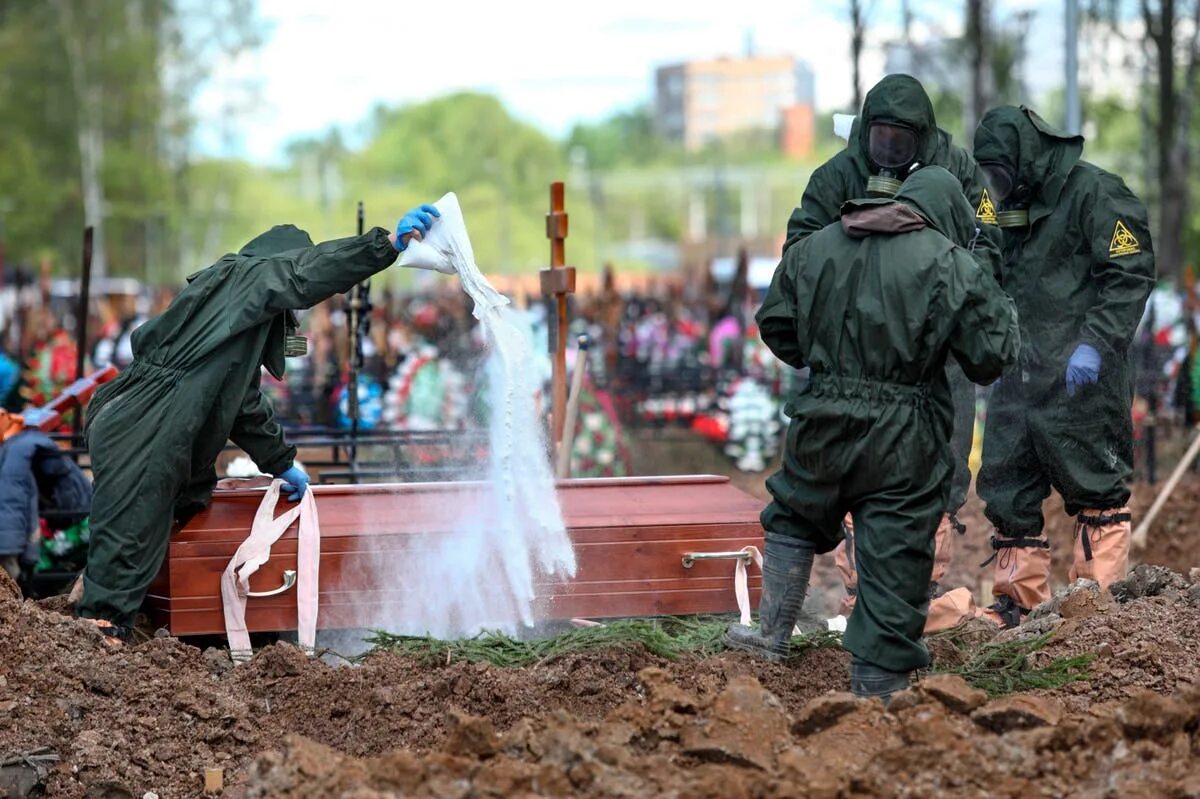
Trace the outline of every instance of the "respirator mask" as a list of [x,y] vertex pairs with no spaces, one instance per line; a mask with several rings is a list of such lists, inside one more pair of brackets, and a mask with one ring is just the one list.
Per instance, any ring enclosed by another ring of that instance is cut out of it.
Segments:
[[302,357],[308,354],[308,343],[306,337],[299,334],[299,322],[295,312],[289,310],[285,314],[284,356],[288,358]]
[[871,122],[868,129],[868,156],[877,173],[867,180],[867,192],[869,196],[892,197],[898,192],[905,178],[919,166],[916,162],[919,145],[919,136],[912,126],[897,122],[880,120]]
[[988,185],[998,209],[996,216],[997,225],[1002,228],[1014,228],[1027,227],[1029,223],[1029,206],[1032,196],[1032,190],[1028,185],[1018,182],[1017,171],[1007,164],[999,161],[980,162],[980,168],[984,172]]

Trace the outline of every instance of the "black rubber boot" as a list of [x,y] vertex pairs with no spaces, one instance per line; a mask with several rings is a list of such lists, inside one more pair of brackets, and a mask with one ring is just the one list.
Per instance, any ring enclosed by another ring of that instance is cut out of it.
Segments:
[[815,549],[811,543],[788,536],[779,535],[768,531],[765,535],[763,563],[763,589],[759,607],[759,629],[735,623],[728,627],[723,639],[728,647],[744,651],[771,661],[779,661],[787,656],[792,632],[801,613],[814,561]]
[[851,662],[850,673],[851,692],[856,696],[868,698],[872,697],[879,698],[887,705],[893,694],[909,687],[910,672],[897,672],[888,670],[865,661],[854,655]]
[[1014,599],[1006,595],[1001,597],[992,605],[986,608],[998,617],[1003,629],[1011,629],[1020,625],[1024,617],[1029,613],[1030,609],[1019,606]]

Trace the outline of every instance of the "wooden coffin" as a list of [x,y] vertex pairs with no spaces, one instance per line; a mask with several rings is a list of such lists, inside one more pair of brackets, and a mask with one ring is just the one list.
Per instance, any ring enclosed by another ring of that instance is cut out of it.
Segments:
[[[537,585],[538,617],[546,619],[594,618],[721,613],[736,610],[733,582],[735,559],[692,559],[694,553],[732,553],[748,545],[762,546],[762,529],[758,518],[764,503],[733,487],[724,476],[566,480],[559,483],[559,496],[579,564],[574,579]],[[403,586],[373,584],[378,580],[362,561],[382,548],[400,558],[421,556],[422,540],[437,533],[440,515],[435,509],[470,490],[464,483],[313,486],[321,520],[320,600],[319,629],[369,627],[372,619],[385,618],[388,604],[394,605]],[[178,636],[224,632],[219,577],[249,530],[264,489],[217,490],[210,507],[172,535],[166,561],[146,600],[153,622]],[[295,593],[291,590],[267,597],[250,597],[247,608],[247,626],[252,633],[296,628]],[[250,580],[251,592],[271,591],[285,584],[285,570],[296,570],[296,526],[273,546],[271,558]],[[751,592],[756,595],[762,583],[757,569],[750,569]]]

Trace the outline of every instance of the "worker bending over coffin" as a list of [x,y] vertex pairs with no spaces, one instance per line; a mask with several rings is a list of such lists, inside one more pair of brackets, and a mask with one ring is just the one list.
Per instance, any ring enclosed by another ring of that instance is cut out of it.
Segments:
[[986,516],[996,526],[993,620],[1010,627],[1049,596],[1050,553],[1043,531],[1042,505],[1052,486],[1063,496],[1066,512],[1077,517],[1072,580],[1084,576],[1106,587],[1127,574],[1131,530],[1128,481],[1132,472],[1132,369],[1128,353],[1154,282],[1155,265],[1145,207],[1120,178],[1080,159],[1084,138],[1058,132],[1029,109],[1004,105],[986,113],[974,138],[975,155],[990,178],[1004,236],[1002,282],[1019,309],[1024,346],[1018,366],[1006,373],[990,399],[977,492],[986,503]]
[[[980,235],[972,252],[977,262],[998,276],[1000,231],[996,228],[993,204],[985,186],[984,175],[969,152],[953,144],[950,135],[937,127],[932,103],[920,82],[905,74],[891,74],[882,79],[868,93],[845,148],[816,170],[805,189],[801,203],[788,220],[786,249],[837,220],[845,201],[865,197],[891,197],[907,174],[922,166],[941,165],[955,177],[972,208]],[[930,587],[933,604],[929,629],[943,629],[961,621],[965,609],[951,597],[942,598],[944,574],[950,561],[955,535],[966,531],[955,515],[966,500],[971,478],[968,464],[973,438],[975,411],[975,388],[951,358],[947,363],[954,408],[954,430],[951,442],[953,460],[952,487],[944,514],[937,520],[937,557]],[[848,539],[838,546],[834,556],[848,593],[842,611],[849,616],[858,590],[852,524],[847,518]]]
[[976,236],[975,216],[958,179],[936,165],[912,172],[893,199],[852,200],[841,207],[841,219],[786,250],[757,318],[763,339],[779,359],[795,367],[810,366],[812,379],[785,407],[790,419],[781,469],[766,482],[773,499],[762,515],[765,537],[760,629],[733,624],[726,632],[726,644],[774,659],[784,656],[806,593],[815,554],[829,552],[842,540],[842,518],[849,513],[855,524],[859,578],[858,599],[843,640],[852,655],[851,686],[857,695],[886,697],[907,685],[910,672],[930,663],[922,638],[928,605],[935,532],[948,501],[953,458],[950,441],[954,417],[945,360],[952,355],[973,382],[991,383],[1016,356],[1019,344],[1015,305],[967,249]]
[[[77,611],[114,641],[124,638],[164,557],[173,521],[184,522],[208,504],[216,481],[215,460],[228,439],[247,451],[260,469],[284,480],[290,500],[300,500],[310,479],[294,463],[296,448],[288,443],[260,386],[261,368],[282,379],[285,355],[303,355],[303,340],[295,336],[295,310],[307,308],[349,288],[391,265],[412,237],[427,232],[438,212],[432,205],[423,205],[402,217],[394,234],[378,227],[362,235],[314,245],[307,233],[291,225],[277,226],[188,279],[188,284],[164,313],[137,329],[132,336],[134,361],[119,377],[97,390],[90,404],[86,435],[94,472],[90,551]],[[296,343],[300,351],[285,351]]]

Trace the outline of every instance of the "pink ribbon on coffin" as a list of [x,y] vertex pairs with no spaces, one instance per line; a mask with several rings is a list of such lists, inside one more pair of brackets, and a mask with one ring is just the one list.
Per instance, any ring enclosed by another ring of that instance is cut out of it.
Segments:
[[[746,559],[740,558],[735,561],[734,585],[736,601],[739,609],[740,624],[747,627],[752,625],[750,596],[748,582],[748,569]],[[762,571],[763,565],[763,557],[759,549],[752,544],[743,548],[741,552],[749,556],[750,560]],[[802,635],[801,631],[798,625],[793,628],[792,635]]]
[[[748,569],[745,559],[739,558],[735,563],[734,585],[735,589],[735,596],[739,611],[740,623],[745,626],[751,626],[751,605],[748,582]],[[761,572],[763,564],[763,558],[758,548],[751,545],[743,548],[741,552],[749,555],[751,559]]]
[[312,489],[305,492],[299,503],[278,516],[274,515],[283,481],[276,478],[267,490],[257,511],[249,537],[241,544],[222,575],[221,586],[225,624],[231,658],[236,662],[246,661],[253,655],[245,619],[250,576],[269,560],[271,546],[298,520],[298,543],[296,593],[297,600],[299,644],[310,654],[314,651],[317,618],[320,545],[319,519]]

